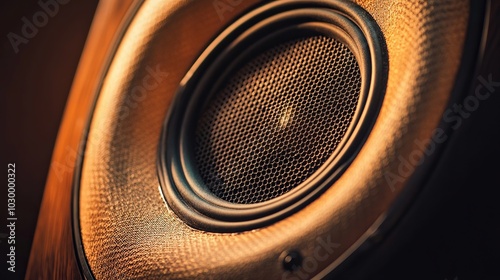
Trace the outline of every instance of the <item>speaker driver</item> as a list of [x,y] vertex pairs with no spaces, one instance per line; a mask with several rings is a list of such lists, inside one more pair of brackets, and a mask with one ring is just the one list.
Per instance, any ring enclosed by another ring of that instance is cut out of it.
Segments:
[[470,54],[465,45],[472,2],[465,0],[424,1],[402,0],[339,1],[335,0],[225,1],[200,0],[170,1],[145,0],[136,6],[116,41],[116,50],[110,55],[95,93],[97,97],[75,171],[73,229],[79,262],[87,279],[169,278],[174,279],[305,279],[331,276],[382,243],[427,177],[417,175],[433,167],[439,150],[419,164],[401,174],[401,160],[414,160],[420,146],[431,142],[453,92],[463,55]]
[[239,231],[264,226],[297,210],[330,186],[346,167],[359,149],[376,116],[385,85],[386,74],[385,48],[379,28],[374,21],[359,21],[364,12],[349,5],[320,4],[312,2],[306,5],[286,1],[272,5],[267,5],[248,14],[224,30],[202,54],[183,80],[166,122],[160,153],[160,174],[167,201],[178,215],[195,228],[214,231]]

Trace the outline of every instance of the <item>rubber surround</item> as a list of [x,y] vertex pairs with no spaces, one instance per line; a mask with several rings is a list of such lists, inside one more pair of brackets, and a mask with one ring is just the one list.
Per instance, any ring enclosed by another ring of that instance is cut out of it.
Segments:
[[[261,7],[245,15],[227,28],[211,43],[194,64],[182,81],[164,125],[159,152],[159,174],[161,185],[168,203],[178,216],[191,226],[203,230],[219,232],[232,232],[249,230],[268,225],[297,211],[324,191],[342,174],[356,154],[370,130],[377,115],[383,97],[387,75],[387,54],[380,30],[374,20],[367,17],[367,13],[359,7],[330,2],[326,5],[296,5],[288,1],[282,1]],[[325,164],[304,182],[289,192],[268,201],[251,204],[231,203],[214,196],[204,184],[193,163],[189,144],[193,138],[190,133],[196,125],[195,121],[200,111],[200,104],[204,104],[235,69],[250,58],[276,43],[298,38],[316,35],[321,35],[335,39],[346,45],[356,57],[360,68],[362,84],[357,108],[353,119],[343,139]]]

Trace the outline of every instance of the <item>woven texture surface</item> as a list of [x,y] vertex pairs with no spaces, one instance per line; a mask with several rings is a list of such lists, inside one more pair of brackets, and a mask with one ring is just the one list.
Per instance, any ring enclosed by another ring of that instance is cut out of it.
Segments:
[[[216,33],[239,13],[258,1],[244,1],[221,17],[210,1],[154,1],[146,0],[126,34],[106,77],[92,122],[82,172],[80,196],[80,222],[83,245],[91,269],[97,279],[163,278],[182,279],[282,279],[283,273],[278,257],[283,250],[294,248],[314,261],[316,267],[310,267],[302,273],[310,277],[319,272],[349,249],[384,212],[400,191],[407,177],[390,188],[384,176],[388,172],[397,172],[398,156],[406,157],[415,149],[414,140],[427,141],[439,121],[451,91],[460,60],[468,15],[468,1],[366,0],[355,1],[374,17],[386,37],[389,59],[388,87],[379,117],[362,150],[339,180],[319,198],[294,215],[265,228],[239,234],[215,234],[190,229],[170,211],[161,196],[156,170],[157,149],[163,122],[177,86],[196,57]],[[334,249],[323,251],[321,260],[314,258],[314,252],[322,243],[318,240],[326,240],[339,244]]]
[[361,76],[358,64],[354,56],[347,46],[334,39],[321,36],[298,39],[278,45],[253,58],[234,74],[206,107],[199,120],[195,135],[196,139],[195,156],[198,170],[205,184],[217,196],[229,202],[247,204],[267,201],[290,191],[308,178],[326,162],[342,139],[350,125],[356,110],[361,84]]

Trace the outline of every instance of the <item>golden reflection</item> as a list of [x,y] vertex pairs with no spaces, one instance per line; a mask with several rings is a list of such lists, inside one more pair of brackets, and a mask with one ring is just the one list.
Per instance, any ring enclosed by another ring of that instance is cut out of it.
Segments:
[[284,129],[290,124],[294,114],[295,109],[291,106],[288,106],[282,113],[279,122],[279,127],[280,129]]

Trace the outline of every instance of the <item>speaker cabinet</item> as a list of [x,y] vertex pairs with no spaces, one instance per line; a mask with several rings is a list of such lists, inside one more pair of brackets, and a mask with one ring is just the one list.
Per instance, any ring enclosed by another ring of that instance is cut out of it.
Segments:
[[[487,49],[486,34],[491,8],[490,2],[474,1],[296,0],[256,1],[214,0],[206,1],[144,1],[123,3],[122,21],[105,28],[108,3],[101,5],[75,82],[58,144],[77,146],[79,152],[74,162],[74,174],[64,177],[64,193],[72,219],[64,218],[65,240],[74,250],[71,272],[91,279],[167,278],[172,279],[308,279],[313,278],[370,279],[401,243],[408,223],[419,221],[410,212],[446,192],[450,186],[431,186],[434,174],[450,171],[440,167],[447,158],[447,149],[462,137],[456,127],[462,113],[455,106],[461,103],[466,110],[487,96],[484,91],[467,98]],[[46,242],[48,224],[40,223],[35,241]],[[56,192],[55,173],[47,184],[47,193]],[[31,258],[31,277],[40,269],[36,256]],[[55,209],[47,197],[42,212]],[[101,35],[105,51],[96,55]],[[113,30],[114,37],[106,37],[104,30]],[[55,159],[65,154],[56,149]]]

